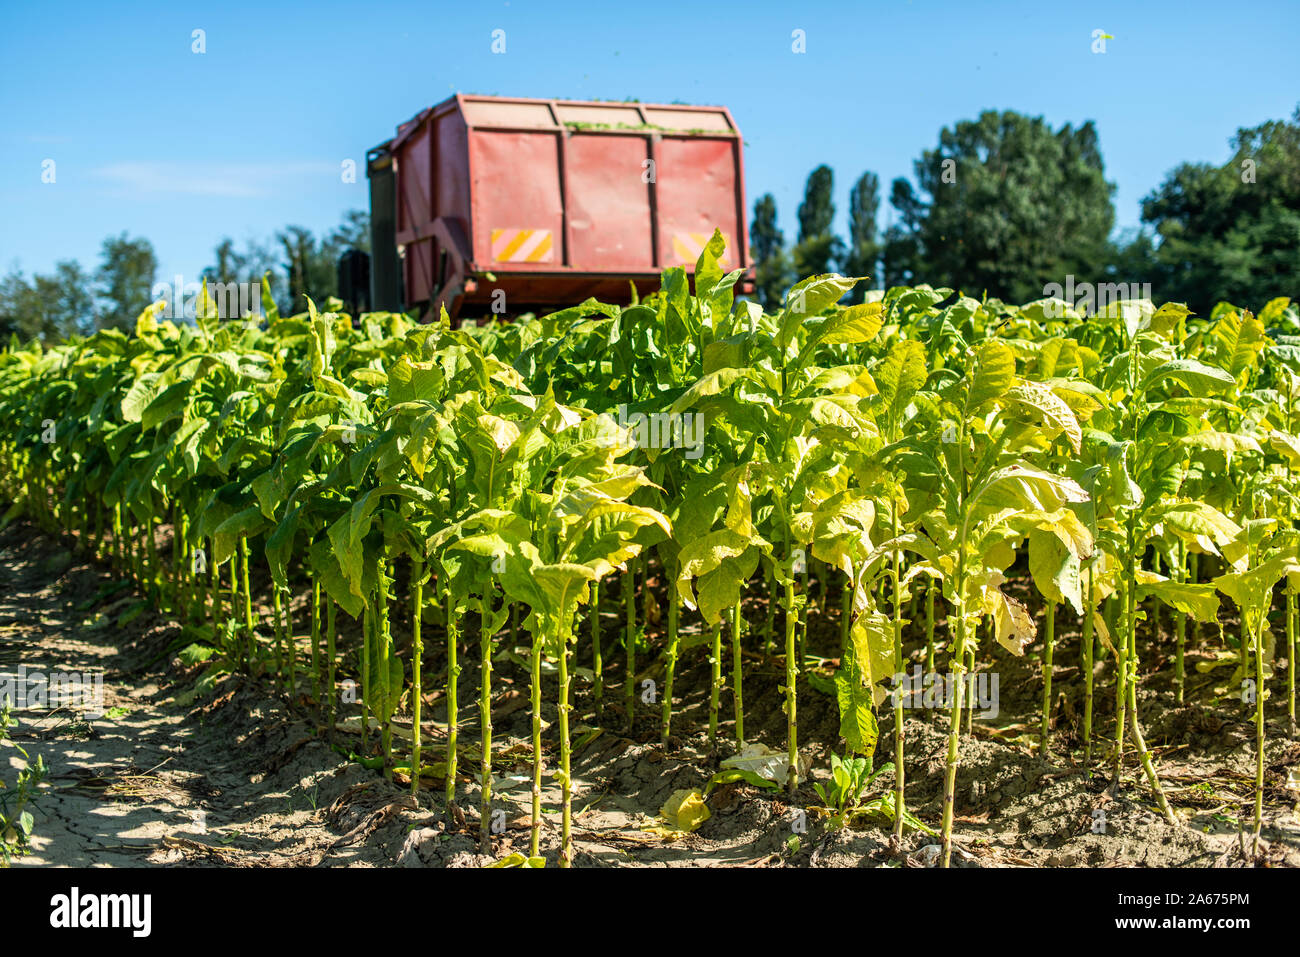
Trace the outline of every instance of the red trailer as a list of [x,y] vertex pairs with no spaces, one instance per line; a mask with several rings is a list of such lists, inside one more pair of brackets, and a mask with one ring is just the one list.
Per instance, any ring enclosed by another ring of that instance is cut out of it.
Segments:
[[451,316],[561,308],[593,296],[608,301],[628,301],[632,282],[642,294],[658,288],[660,269],[674,265],[692,266],[716,226],[728,242],[724,268],[746,268],[740,290],[753,288],[746,234],[742,138],[728,110],[722,107],[493,97],[457,94],[400,126],[395,138],[368,152],[372,215],[371,299],[374,309],[417,309],[426,319],[444,304]]

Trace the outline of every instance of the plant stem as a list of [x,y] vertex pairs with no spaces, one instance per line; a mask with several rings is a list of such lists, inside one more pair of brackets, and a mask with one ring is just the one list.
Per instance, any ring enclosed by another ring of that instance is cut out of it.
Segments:
[[1126,639],[1128,643],[1128,704],[1130,733],[1149,784],[1155,794],[1158,806],[1169,824],[1177,827],[1178,823],[1170,808],[1147,748],[1138,722],[1137,701],[1138,662],[1136,644],[1136,574],[1125,590],[1128,598],[1128,633]]
[[422,622],[424,563],[418,559],[413,561],[411,571],[412,657],[412,734],[411,789],[413,795],[417,795],[420,787],[422,752],[422,669],[423,653]]
[[953,601],[949,609],[948,620],[956,619],[956,636],[950,666],[954,671],[953,693],[950,708],[950,722],[946,763],[941,834],[942,847],[941,866],[945,868],[950,866],[955,798],[955,785],[957,768],[959,759],[960,735],[964,685],[965,619],[963,596],[961,592],[965,569],[965,545],[961,542],[959,549]]
[[[1173,616],[1176,642],[1175,675],[1176,699],[1179,705],[1184,704],[1185,686],[1185,663],[1184,659],[1186,626],[1186,614],[1171,606],[1171,615]],[[1182,547],[1177,547],[1173,554],[1173,566],[1170,570],[1176,582],[1184,582],[1186,575],[1186,558]]]
[[312,573],[311,580],[311,648],[312,696],[318,703],[321,699],[321,684],[319,645],[321,634],[320,605],[321,597],[321,588],[320,583],[316,576]]
[[598,720],[603,710],[603,665],[601,643],[601,630],[599,618],[600,592],[600,581],[592,581],[591,590],[590,619],[590,626],[593,649],[593,689],[595,704],[595,713]]
[[484,600],[487,604],[489,613],[480,624],[480,706],[481,750],[480,846],[485,852],[490,845],[492,780],[492,733],[493,729],[491,713],[492,644],[494,635],[490,627],[491,609],[494,593],[490,593]]
[[541,786],[543,763],[541,744],[541,682],[540,659],[542,652],[542,637],[534,632],[532,644],[530,665],[531,673],[530,691],[531,699],[533,766],[532,799],[530,845],[530,856],[535,857],[539,854],[541,815]]
[[[976,671],[976,648],[979,644],[977,639],[968,644],[966,651],[966,680],[963,687],[966,698],[964,719],[965,723],[965,733],[968,740],[973,734],[972,726],[974,709],[974,682]],[[991,615],[989,621],[989,629],[991,634],[995,627]]]
[[1091,775],[1092,731],[1094,676],[1094,663],[1093,654],[1094,636],[1093,609],[1091,604],[1093,587],[1093,571],[1090,565],[1087,572],[1086,597],[1082,626],[1081,650],[1085,685],[1083,724],[1084,762],[1084,770],[1085,780],[1090,780]]
[[279,587],[273,584],[272,588],[273,610],[273,623],[275,636],[277,684],[283,685],[285,673],[285,654],[281,610],[281,595]]
[[630,733],[634,728],[635,708],[635,667],[636,645],[636,614],[635,591],[637,559],[632,557],[628,562],[627,571],[622,580],[622,597],[624,602],[626,619],[625,636],[626,670],[624,690],[627,729]]
[[458,733],[458,691],[457,686],[460,667],[457,658],[458,633],[455,615],[456,609],[454,597],[449,584],[446,611],[447,616],[446,629],[448,664],[446,691],[447,695],[448,723],[446,801],[449,814],[455,810]]
[[[1127,694],[1128,652],[1127,621],[1125,621],[1125,634],[1118,634],[1116,643],[1116,723],[1114,769],[1114,785],[1117,790],[1121,783]],[[1128,607],[1128,592],[1127,581],[1120,580],[1120,600],[1126,611]]]
[[389,587],[391,583],[387,561],[381,561],[378,568],[377,641],[379,678],[378,683],[382,690],[383,697],[380,709],[380,728],[384,778],[392,780],[392,733],[391,720],[396,694],[400,689],[393,688],[390,661],[392,646],[389,613]]
[[853,586],[851,578],[848,578],[841,592],[840,623],[840,644],[841,650],[847,648],[851,633]]
[[369,744],[370,695],[372,690],[370,653],[373,624],[370,604],[367,600],[363,613],[362,643],[360,660],[361,670],[361,733],[363,750],[368,754]]
[[558,658],[559,672],[559,702],[560,770],[559,774],[562,792],[562,827],[559,865],[562,869],[570,867],[572,862],[571,825],[572,786],[570,762],[569,713],[569,674],[568,667],[569,643],[566,626],[562,626],[558,636],[560,645]]
[[1264,706],[1265,696],[1263,650],[1261,642],[1263,626],[1254,629],[1255,682],[1256,688],[1255,699],[1256,765],[1252,855],[1257,855],[1261,833],[1265,764],[1265,723]]
[[143,523],[146,540],[146,593],[159,599],[162,595],[162,581],[159,573],[160,565],[155,536],[154,522],[151,516]]
[[332,599],[326,598],[326,684],[324,689],[324,699],[327,703],[326,712],[327,739],[332,746],[334,738],[335,724],[335,705],[336,691],[335,687],[336,649],[336,607]]
[[1045,613],[1046,619],[1045,638],[1042,656],[1043,680],[1043,694],[1040,733],[1040,753],[1047,754],[1050,741],[1050,718],[1052,699],[1051,699],[1055,634],[1055,602],[1048,601]]
[[798,637],[798,655],[797,662],[800,669],[805,666],[807,651],[807,628],[808,606],[810,600],[809,589],[809,581],[808,564],[811,558],[806,558],[801,572],[803,604],[798,613],[799,632]]
[[776,592],[776,583],[773,569],[765,564],[764,571],[766,586],[765,593],[768,597],[765,629],[764,636],[764,657],[771,657],[774,643],[776,601],[772,599]]
[[786,663],[785,690],[787,721],[787,745],[789,766],[787,781],[789,793],[793,797],[798,785],[798,750],[797,746],[796,685],[798,670],[796,655],[796,636],[798,617],[794,609],[795,598],[793,577],[788,575],[785,584],[785,643]]
[[742,660],[741,652],[744,629],[741,602],[739,598],[732,610],[731,632],[733,651],[732,674],[735,720],[735,736],[738,749],[744,746],[744,724]]
[[1296,683],[1297,653],[1300,649],[1300,645],[1297,644],[1296,625],[1297,602],[1295,593],[1291,592],[1288,585],[1286,597],[1286,629],[1288,664],[1288,685],[1289,701],[1288,712],[1290,728],[1294,734],[1296,726]]
[[928,581],[926,603],[926,653],[925,668],[928,673],[933,673],[935,666],[935,594],[936,590],[935,579],[931,577]]
[[[893,696],[895,769],[894,818],[893,836],[901,842],[906,808],[904,791],[905,783],[904,742],[904,696],[901,692],[901,683],[905,680],[902,635],[901,551],[895,547],[893,553],[892,572],[893,608],[893,642],[895,680],[898,690]],[[896,501],[891,504],[891,538],[898,538],[898,507]]]
[[721,659],[722,654],[721,641],[721,619],[712,626],[710,653],[711,677],[709,715],[709,730],[708,735],[710,745],[716,748],[719,705],[722,680],[722,672]]
[[661,727],[661,746],[666,749],[669,745],[670,731],[673,708],[673,687],[679,647],[679,604],[674,586],[669,585],[668,630],[668,645],[665,666],[665,685],[661,707],[662,718]]
[[272,586],[280,596],[281,631],[285,639],[288,658],[288,684],[290,696],[295,698],[297,693],[296,676],[296,647],[292,627],[292,617],[290,607],[291,594],[287,587],[281,588],[273,583]]
[[250,662],[255,659],[255,638],[251,594],[249,581],[250,575],[250,550],[246,536],[239,539],[240,545],[240,557],[242,569],[242,586],[244,602],[245,622]]

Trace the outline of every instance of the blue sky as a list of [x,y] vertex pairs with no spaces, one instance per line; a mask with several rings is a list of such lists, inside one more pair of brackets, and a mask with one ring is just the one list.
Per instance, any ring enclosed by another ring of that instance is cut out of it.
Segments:
[[[391,136],[396,125],[455,91],[527,96],[719,103],[729,107],[744,133],[748,200],[772,191],[789,240],[807,172],[823,161],[835,169],[837,220],[842,233],[849,187],[864,169],[878,173],[884,194],[946,125],[993,107],[1044,116],[1053,125],[1095,120],[1109,179],[1117,183],[1117,227],[1137,226],[1140,200],[1181,160],[1223,162],[1235,129],[1292,115],[1300,95],[1293,40],[1300,34],[1300,5],[1293,0],[1246,2],[906,2],[574,2],[514,0],[483,3],[275,2],[68,3],[3,1],[0,26],[0,270],[47,271],[62,257],[94,267],[103,238],[124,230],[154,242],[162,276],[196,277],[221,237],[264,239],[291,222],[322,233],[338,223],[344,210],[368,205],[364,173],[351,185],[341,182],[340,164]],[[1113,35],[1103,55],[1090,52],[1096,28]],[[494,29],[506,30],[506,54],[490,52]],[[805,30],[807,53],[792,53],[791,33]],[[206,53],[191,52],[194,29],[205,30]],[[45,159],[55,160],[55,183],[40,181]]]

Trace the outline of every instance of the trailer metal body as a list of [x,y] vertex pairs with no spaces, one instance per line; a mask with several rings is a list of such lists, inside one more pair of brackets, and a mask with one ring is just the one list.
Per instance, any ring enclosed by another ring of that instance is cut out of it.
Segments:
[[629,300],[633,283],[641,294],[657,289],[661,269],[678,264],[690,269],[716,226],[728,242],[724,267],[747,269],[739,289],[753,288],[746,234],[742,138],[725,107],[491,97],[457,94],[399,126],[396,136],[368,153],[372,216],[372,301],[376,309],[417,309],[426,319],[444,305],[451,316],[525,311],[571,305],[591,296],[614,302]]

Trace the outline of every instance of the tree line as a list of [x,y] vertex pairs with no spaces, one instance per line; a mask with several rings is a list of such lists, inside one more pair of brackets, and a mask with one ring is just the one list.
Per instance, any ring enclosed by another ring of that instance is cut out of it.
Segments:
[[1238,130],[1231,142],[1234,154],[1225,164],[1180,163],[1142,203],[1141,228],[1114,239],[1114,184],[1106,180],[1098,135],[1092,122],[1053,130],[1043,119],[993,110],[941,130],[936,148],[924,151],[914,164],[915,182],[896,178],[888,191],[893,221],[879,229],[880,191],[877,175],[865,171],[850,189],[847,240],[834,235],[833,172],[825,164],[811,171],[799,209],[797,241],[787,249],[771,193],[756,200],[751,227],[751,249],[756,269],[756,297],[767,307],[775,305],[798,277],[832,271],[871,278],[872,288],[925,283],[1020,303],[1042,298],[1049,283],[1146,283],[1156,300],[1184,302],[1203,314],[1225,299],[1248,307],[1296,292],[1300,268],[1300,106],[1291,119]]
[[[0,279],[0,343],[15,335],[21,340],[38,338],[51,343],[75,334],[86,335],[101,329],[131,329],[138,314],[152,302],[155,283],[174,281],[174,277],[161,275],[154,247],[148,239],[123,233],[103,240],[98,267],[91,273],[75,260],[59,260],[50,274],[33,274],[30,279],[15,267]],[[285,315],[302,309],[304,294],[319,302],[338,293],[336,261],[349,247],[369,251],[369,215],[363,211],[347,211],[341,225],[319,238],[304,226],[288,226],[264,242],[249,240],[239,247],[229,238],[223,238],[214,249],[212,262],[198,277],[186,276],[185,282],[231,283],[244,282],[260,283],[265,274],[278,307]]]
[[[798,236],[788,249],[771,193],[756,200],[750,232],[758,301],[770,309],[798,278],[834,271],[871,278],[858,289],[925,283],[1020,303],[1043,297],[1048,284],[1146,283],[1156,300],[1184,302],[1203,315],[1222,300],[1249,306],[1296,294],[1300,267],[1300,113],[1299,106],[1290,121],[1271,121],[1235,133],[1232,156],[1225,164],[1181,163],[1142,201],[1142,228],[1115,239],[1114,183],[1107,181],[1097,132],[1092,122],[1053,129],[1043,118],[993,110],[941,130],[937,145],[914,161],[914,181],[896,178],[889,188],[890,222],[880,229],[881,191],[877,174],[864,171],[850,189],[846,239],[834,234],[834,174],[825,164],[811,171],[797,212]],[[105,239],[93,274],[75,260],[60,260],[49,274],[26,276],[16,267],[0,279],[0,340],[39,338],[52,341],[105,328],[129,329],[159,281],[157,257],[149,240],[124,234]],[[268,272],[273,296],[284,314],[301,310],[303,294],[319,301],[338,292],[336,262],[348,247],[369,251],[369,216],[353,209],[338,227],[320,238],[302,226],[287,226],[266,242],[221,240],[200,277],[212,283],[257,282]]]

